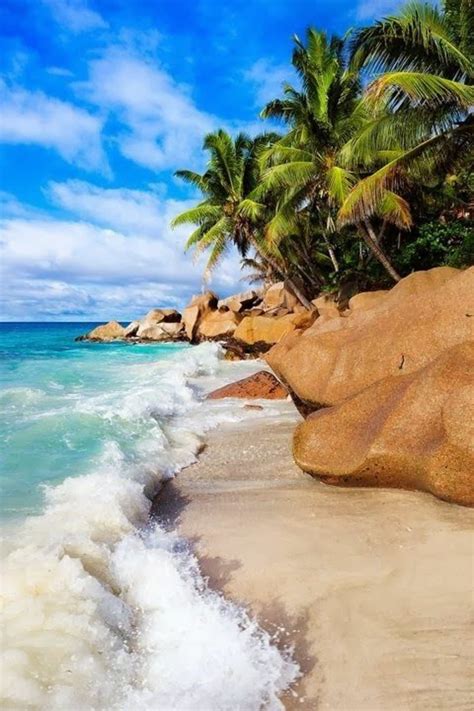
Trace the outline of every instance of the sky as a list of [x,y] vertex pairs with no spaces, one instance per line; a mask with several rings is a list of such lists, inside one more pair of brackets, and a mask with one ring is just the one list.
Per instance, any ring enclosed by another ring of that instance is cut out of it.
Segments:
[[[218,128],[255,134],[266,127],[258,115],[263,103],[280,95],[282,82],[294,80],[289,64],[293,34],[303,35],[309,24],[338,34],[395,9],[400,0],[153,0],[3,0],[0,16],[0,263],[2,270],[0,320],[27,321],[133,319],[158,306],[181,307],[202,288],[203,261],[197,262],[183,250],[189,227],[170,229],[170,219],[195,201],[197,196],[173,176],[179,168],[205,169],[202,136]],[[230,250],[213,276],[209,286],[222,296],[245,288],[237,255]]]

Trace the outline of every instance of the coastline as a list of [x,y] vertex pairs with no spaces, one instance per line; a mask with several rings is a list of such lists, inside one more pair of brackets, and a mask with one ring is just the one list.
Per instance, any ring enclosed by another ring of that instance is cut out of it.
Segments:
[[152,516],[190,542],[211,588],[219,591],[228,599],[246,607],[282,648],[292,647],[303,676],[282,699],[286,709],[428,709],[469,708],[472,691],[472,653],[470,605],[473,510],[444,503],[427,494],[385,489],[343,489],[326,486],[299,470],[293,462],[290,449],[292,433],[298,414],[284,422],[264,418],[225,425],[209,433],[198,461],[167,482],[153,502]]

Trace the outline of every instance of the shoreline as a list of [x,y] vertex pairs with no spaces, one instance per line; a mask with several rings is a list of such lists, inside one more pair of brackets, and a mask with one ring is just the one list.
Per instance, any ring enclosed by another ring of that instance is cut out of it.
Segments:
[[327,709],[375,710],[468,708],[472,697],[470,615],[470,591],[472,583],[472,510],[440,501],[427,494],[389,489],[343,489],[327,486],[299,470],[293,462],[290,449],[291,436],[298,417],[295,410],[295,421],[277,422],[273,419],[226,424],[208,433],[198,460],[165,484],[152,503],[151,516],[189,541],[209,586],[249,611],[282,649],[292,646],[303,676],[282,699],[286,709]]

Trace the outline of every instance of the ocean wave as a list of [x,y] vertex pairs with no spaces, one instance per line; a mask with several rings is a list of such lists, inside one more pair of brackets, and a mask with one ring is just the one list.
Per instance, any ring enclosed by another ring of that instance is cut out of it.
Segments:
[[148,423],[131,457],[117,439],[107,439],[89,474],[66,478],[59,486],[44,486],[45,505],[42,515],[28,518],[19,528],[11,529],[5,540],[6,557],[3,563],[3,604],[4,630],[2,672],[3,709],[41,709],[45,711],[133,711],[224,711],[283,708],[277,697],[297,675],[297,667],[243,611],[206,587],[194,556],[174,533],[147,524],[151,498],[161,482],[195,460],[203,432],[220,421],[239,417],[233,411],[201,402],[193,378],[216,375],[219,365],[219,347],[207,343],[163,364],[130,369],[130,387],[123,394],[76,400],[75,409],[101,419]]

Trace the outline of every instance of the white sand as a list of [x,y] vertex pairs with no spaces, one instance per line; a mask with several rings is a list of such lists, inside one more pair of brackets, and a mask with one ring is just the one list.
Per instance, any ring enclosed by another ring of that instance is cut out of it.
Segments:
[[284,628],[280,644],[292,643],[304,676],[295,689],[298,696],[283,699],[287,709],[333,709],[348,711],[457,710],[474,708],[472,599],[474,511],[436,500],[430,495],[414,492],[368,489],[338,489],[323,485],[295,468],[290,453],[292,424],[253,423],[223,428],[211,434],[199,462],[181,473],[177,479],[169,483],[155,503],[155,511],[192,541],[204,572],[213,587],[222,590],[226,596],[249,607],[268,631]]

